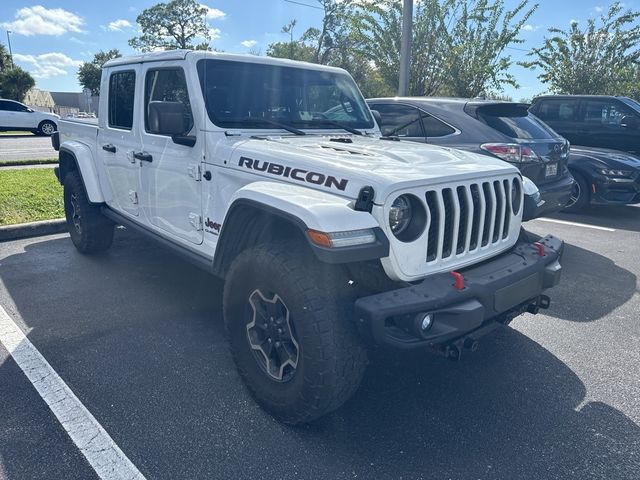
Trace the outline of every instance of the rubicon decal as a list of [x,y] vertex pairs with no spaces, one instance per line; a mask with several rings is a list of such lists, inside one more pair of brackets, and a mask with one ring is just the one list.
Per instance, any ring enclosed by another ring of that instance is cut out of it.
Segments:
[[239,160],[238,166],[258,171],[266,172],[270,174],[293,179],[302,182],[319,185],[344,191],[348,183],[348,179],[339,179],[333,176],[297,168],[294,168],[275,163],[265,161],[261,161],[242,156]]

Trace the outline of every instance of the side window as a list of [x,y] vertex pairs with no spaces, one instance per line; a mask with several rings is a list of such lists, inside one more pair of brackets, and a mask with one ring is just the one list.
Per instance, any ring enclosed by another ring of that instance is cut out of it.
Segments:
[[122,71],[111,74],[109,82],[108,117],[108,123],[110,127],[122,129],[131,130],[133,125],[134,100],[135,92],[135,72],[131,71]]
[[424,137],[425,135],[421,124],[419,112],[416,108],[404,105],[394,104],[376,104],[371,106],[372,109],[379,111],[382,118],[381,129],[383,135],[405,137]]
[[589,100],[585,102],[585,122],[595,124],[614,126],[620,126],[623,117],[634,114],[633,112],[622,104],[616,102],[593,100]]
[[426,113],[421,112],[422,120],[425,132],[427,137],[441,137],[453,134],[456,130],[453,128],[434,117]]
[[149,121],[149,106],[150,102],[165,102],[177,108],[176,112],[181,112],[183,116],[184,133],[188,133],[193,127],[193,118],[184,71],[180,68],[166,68],[147,71],[145,81],[145,101],[144,105],[145,119],[145,131],[151,132]]
[[12,101],[4,101],[3,104],[2,110],[7,111],[16,112],[21,110],[21,109],[17,107],[21,106],[17,103]]
[[9,110],[8,106],[9,102],[4,101],[0,100],[0,111],[7,111]]
[[570,100],[543,100],[535,113],[535,115],[539,118],[546,121],[574,121],[576,117],[578,102]]

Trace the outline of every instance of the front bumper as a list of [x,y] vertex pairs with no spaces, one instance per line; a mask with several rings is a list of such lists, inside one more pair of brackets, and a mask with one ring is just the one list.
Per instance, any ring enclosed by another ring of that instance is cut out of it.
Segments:
[[523,216],[523,221],[527,221],[544,215],[562,210],[566,206],[570,199],[575,182],[572,176],[568,174],[558,180],[553,182],[538,186],[541,198],[541,202],[535,203],[530,196],[525,196]]
[[[478,265],[460,271],[464,279],[464,288],[458,290],[454,285],[454,277],[448,273],[436,274],[415,285],[360,298],[354,304],[360,330],[375,343],[403,349],[426,347],[439,347],[458,341],[477,338],[502,323],[507,323],[516,316],[527,311],[537,310],[537,306],[548,307],[548,298],[542,295],[543,291],[557,284],[560,279],[561,268],[560,261],[564,245],[563,241],[552,236],[547,236],[539,241],[544,247],[544,255],[540,255],[534,244],[521,241],[509,251]],[[431,327],[423,332],[420,327],[421,320],[429,312],[433,320]]]
[[637,173],[634,178],[614,178],[601,175],[594,175],[591,184],[591,202],[595,204],[633,204],[640,203],[640,173]]

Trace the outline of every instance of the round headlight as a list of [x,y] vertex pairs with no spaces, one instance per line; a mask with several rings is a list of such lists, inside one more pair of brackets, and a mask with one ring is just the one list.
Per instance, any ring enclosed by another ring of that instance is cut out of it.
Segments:
[[411,202],[407,196],[403,195],[395,199],[389,211],[389,221],[390,227],[394,235],[398,236],[399,235],[406,230],[410,223],[412,214]]

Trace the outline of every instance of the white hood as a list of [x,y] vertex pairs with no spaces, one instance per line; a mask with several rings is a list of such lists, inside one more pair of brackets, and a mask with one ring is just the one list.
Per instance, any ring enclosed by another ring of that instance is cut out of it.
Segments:
[[426,186],[493,176],[497,174],[519,173],[514,166],[495,158],[448,148],[406,141],[384,140],[372,137],[307,135],[303,136],[269,136],[239,140],[235,145],[229,163],[230,167],[274,179],[282,180],[353,198],[357,197],[362,186],[372,186],[375,191],[375,202],[381,204],[392,192],[419,186]]

